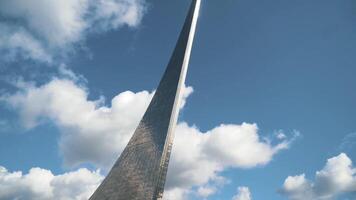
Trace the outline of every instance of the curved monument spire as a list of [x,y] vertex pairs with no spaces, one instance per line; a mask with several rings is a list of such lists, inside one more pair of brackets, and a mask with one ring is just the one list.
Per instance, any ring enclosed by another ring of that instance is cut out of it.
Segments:
[[162,199],[170,155],[173,143],[174,131],[177,121],[188,65],[198,17],[201,0],[193,0],[188,14],[174,51],[154,96],[143,117],[128,144],[115,164],[107,176],[99,187],[89,200],[155,200]]

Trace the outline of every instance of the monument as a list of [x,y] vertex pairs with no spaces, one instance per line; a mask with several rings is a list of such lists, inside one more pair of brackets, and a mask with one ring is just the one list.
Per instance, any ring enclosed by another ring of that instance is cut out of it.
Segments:
[[201,0],[192,0],[189,12],[175,48],[167,67],[156,91],[154,96],[138,126],[128,144],[107,176],[89,200],[157,200],[162,199],[168,166],[173,143],[174,131],[177,121],[188,65],[199,12]]

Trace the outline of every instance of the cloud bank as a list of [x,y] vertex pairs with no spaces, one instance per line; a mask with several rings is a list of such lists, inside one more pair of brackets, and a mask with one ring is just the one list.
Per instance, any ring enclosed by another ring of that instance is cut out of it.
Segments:
[[356,192],[356,168],[353,167],[351,159],[344,153],[342,153],[335,157],[328,159],[326,164],[322,170],[316,172],[315,178],[314,182],[309,180],[305,178],[305,174],[294,176],[289,176],[285,181],[283,187],[280,192],[287,197],[292,200],[331,200],[336,198],[337,196],[353,192]]
[[196,126],[189,126],[187,123],[183,122],[177,126],[176,135],[172,152],[172,158],[170,162],[166,187],[169,190],[167,195],[171,197],[170,199],[186,199],[186,196],[193,193],[190,189],[195,186],[200,186],[204,188],[198,188],[198,196],[205,197],[215,193],[218,187],[226,183],[225,179],[218,174],[230,167],[237,168],[251,168],[260,165],[264,165],[270,162],[272,159],[280,150],[288,148],[290,144],[288,139],[274,146],[267,142],[262,140],[258,133],[258,128],[256,124],[252,124],[244,123],[240,125],[230,124],[222,124],[206,132],[201,132]]
[[[148,91],[134,92],[128,91],[120,93],[112,99],[109,106],[105,105],[103,96],[97,100],[88,100],[88,90],[85,86],[70,79],[62,79],[56,78],[46,84],[39,86],[24,83],[18,84],[20,87],[18,92],[2,96],[1,100],[6,102],[18,112],[23,125],[29,129],[44,123],[49,119],[62,131],[59,143],[61,153],[64,159],[64,164],[68,167],[76,167],[82,164],[89,164],[107,171],[126,145],[138,124],[154,93]],[[219,175],[224,170],[231,167],[238,168],[250,168],[269,163],[278,152],[289,147],[291,141],[287,138],[279,139],[276,145],[258,135],[258,128],[256,124],[244,123],[240,125],[234,124],[222,124],[208,131],[202,133],[197,126],[192,126],[185,122],[179,122],[176,131],[176,136],[169,168],[166,190],[166,199],[187,199],[189,195],[196,195],[202,197],[207,197],[213,194],[228,181]],[[193,91],[192,87],[185,87],[183,106],[186,99]]]
[[90,171],[86,169],[79,169],[76,171],[70,172],[60,175],[54,175],[51,171],[39,168],[33,168],[26,174],[22,174],[22,172],[10,172],[5,168],[0,166],[0,200],[18,199],[25,200],[87,200],[88,198],[98,186],[103,179],[103,176],[97,171]]
[[63,56],[67,53],[74,50],[73,45],[84,41],[89,34],[94,33],[101,33],[109,30],[113,30],[125,25],[131,27],[135,27],[140,23],[145,11],[145,4],[144,0],[62,0],[58,1],[54,0],[29,0],[25,1],[19,0],[4,0],[0,2],[0,52],[3,59],[12,61],[19,56],[25,59],[31,59],[43,62],[50,63],[57,56]]

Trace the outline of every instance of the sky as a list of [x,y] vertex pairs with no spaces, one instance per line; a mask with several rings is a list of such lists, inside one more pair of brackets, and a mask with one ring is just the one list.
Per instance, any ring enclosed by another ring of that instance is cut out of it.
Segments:
[[[184,91],[184,105],[181,109],[165,190],[165,200],[351,200],[356,199],[356,146],[356,78],[356,56],[356,2],[352,0],[337,1],[331,0],[203,0]],[[83,200],[88,198],[100,183],[130,138],[152,97],[172,52],[190,4],[190,0],[170,1],[146,0],[27,0],[1,0],[0,5],[0,200],[22,199],[27,200]]]

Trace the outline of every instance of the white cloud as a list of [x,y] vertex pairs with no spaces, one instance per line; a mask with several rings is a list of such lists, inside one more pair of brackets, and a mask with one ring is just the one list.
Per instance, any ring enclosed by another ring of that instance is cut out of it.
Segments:
[[[54,121],[62,131],[62,135],[60,143],[60,148],[64,158],[65,166],[74,167],[84,163],[91,163],[99,167],[108,169],[126,145],[149,103],[153,95],[153,92],[144,91],[135,93],[130,91],[123,92],[119,94],[111,100],[111,108],[103,105],[103,97],[95,101],[88,100],[88,94],[85,86],[79,85],[71,80],[61,79],[55,79],[47,84],[37,87],[32,84],[21,83],[16,85],[21,87],[20,91],[13,95],[7,96],[1,98],[18,110],[23,125],[27,128],[32,128],[49,118]],[[190,87],[186,87],[184,96],[186,97],[194,90]],[[69,73],[69,77],[73,77],[73,74]]]
[[164,198],[162,199],[167,200],[183,200],[190,199],[186,196],[189,194],[187,190],[182,188],[176,188],[172,189],[168,190],[170,191],[165,190],[164,193]]
[[233,200],[252,200],[251,193],[248,187],[240,187],[238,189],[238,193],[231,199]]
[[279,130],[275,132],[275,137],[276,135],[277,139],[283,139],[287,138],[287,137],[283,130]]
[[59,1],[51,0],[29,0],[25,1],[19,0],[5,0],[0,2],[0,14],[2,17],[2,23],[0,20],[0,49],[7,59],[14,59],[17,54],[27,59],[29,58],[41,61],[50,62],[52,61],[53,56],[57,56],[58,52],[67,52],[72,50],[72,45],[85,39],[88,34],[94,32],[101,32],[113,29],[117,29],[121,26],[126,25],[133,27],[139,24],[144,13],[145,7],[144,0],[63,0]]
[[[239,168],[251,168],[260,165],[264,165],[271,161],[274,155],[283,149],[288,148],[290,142],[286,140],[274,146],[262,140],[258,134],[258,129],[256,124],[250,124],[244,123],[241,125],[228,124],[230,125],[221,125],[211,130],[204,133],[194,126],[190,126],[185,122],[178,124],[176,131],[176,136],[172,152],[172,156],[169,167],[167,185],[167,195],[171,195],[169,191],[184,193],[188,196],[191,192],[190,189],[194,186],[209,186],[209,184],[218,184],[225,181],[219,175],[219,173],[230,167]],[[178,188],[186,190],[174,190]]]
[[2,15],[10,19],[24,20],[25,22],[22,26],[37,35],[41,36],[50,44],[54,46],[63,45],[69,42],[78,41],[82,31],[86,28],[87,24],[83,18],[87,11],[89,5],[87,0],[65,0],[59,1],[49,0],[30,0],[26,1],[16,0],[4,0],[6,1],[1,1],[0,8]]
[[10,104],[15,108],[19,110],[20,117],[25,127],[31,128],[39,124],[43,119],[48,118],[54,121],[62,131],[60,145],[61,153],[63,154],[65,165],[70,166],[76,166],[82,163],[92,163],[100,167],[108,168],[123,149],[137,125],[152,96],[152,93],[145,91],[134,93],[130,91],[123,92],[112,99],[110,108],[105,106],[101,106],[102,100],[92,101],[88,100],[88,95],[86,87],[77,85],[72,81],[55,79],[47,84],[40,87],[36,87],[31,85],[26,85],[23,91],[17,93],[13,96],[5,97]]
[[52,58],[46,51],[42,45],[41,42],[34,38],[26,29],[19,27],[13,26],[6,24],[0,22],[0,52],[2,53],[5,60],[13,60],[17,57],[20,56],[26,59],[30,59],[29,58],[46,62],[51,62]]
[[210,196],[216,192],[217,188],[213,187],[205,186],[201,186],[203,187],[199,187],[197,191],[198,196],[205,198]]
[[[71,80],[61,79],[55,79],[45,85],[39,86],[24,83],[18,84],[21,88],[16,94],[0,97],[18,111],[24,126],[28,128],[32,128],[49,119],[53,121],[61,130],[60,149],[66,166],[74,167],[84,163],[88,163],[108,170],[126,145],[153,96],[153,92],[143,91],[134,93],[130,91],[122,92],[112,99],[110,106],[105,106],[102,98],[96,101],[88,100],[88,92],[85,86],[80,85]],[[184,122],[177,125],[175,142],[173,148],[171,162],[169,167],[165,198],[174,200],[185,199],[190,195],[196,195],[207,198],[228,181],[218,174],[229,167],[240,168],[250,168],[260,165],[264,165],[271,161],[274,155],[290,146],[290,140],[285,139],[274,145],[259,135],[257,125],[245,123],[240,125],[232,124],[222,124],[206,132],[202,132],[195,126],[191,126]],[[192,93],[193,89],[186,86],[184,100]],[[198,191],[191,189],[198,187]]]
[[145,11],[144,0],[100,0],[94,2],[95,6],[94,7],[94,12],[93,19],[91,21],[98,26],[103,30],[115,29],[125,24],[132,27],[137,26],[140,22]]
[[27,200],[87,200],[88,198],[94,191],[103,179],[98,170],[93,172],[86,169],[81,169],[71,172],[59,175],[54,175],[51,171],[39,168],[32,168],[28,174],[22,174],[22,172],[10,172],[5,168],[0,166],[0,200],[16,199]]
[[335,157],[329,159],[324,167],[321,171],[317,171],[316,174],[315,181],[313,182],[306,179],[304,174],[297,176],[290,176],[285,180],[281,193],[287,197],[292,200],[328,200],[335,199],[339,195],[346,193],[352,192],[356,192],[356,168],[353,169],[352,162],[346,154],[342,153]]

